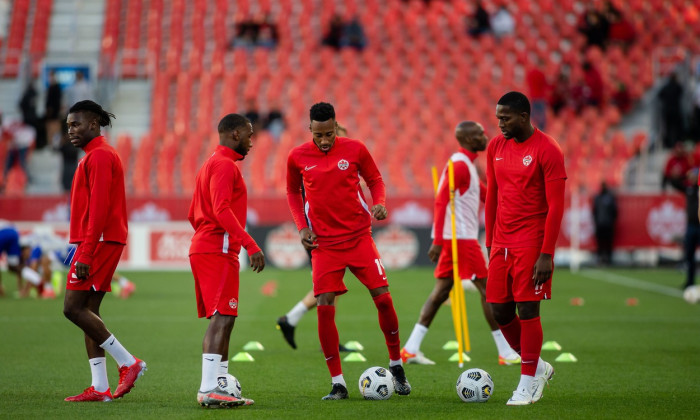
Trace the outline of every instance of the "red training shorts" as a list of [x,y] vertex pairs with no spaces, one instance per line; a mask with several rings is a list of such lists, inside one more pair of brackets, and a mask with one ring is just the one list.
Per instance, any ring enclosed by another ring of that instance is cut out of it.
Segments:
[[371,235],[364,235],[338,244],[321,246],[312,251],[312,267],[313,289],[315,296],[325,293],[333,292],[339,295],[348,292],[343,280],[346,267],[370,290],[381,287],[388,286],[387,276],[374,242]]
[[219,254],[209,253],[207,254],[193,254],[189,255],[192,272],[194,276],[198,315],[200,318],[204,317],[209,318],[218,312],[223,315],[237,316],[239,287],[239,265],[238,256],[234,254]]
[[[67,290],[91,290],[103,292],[110,292],[112,278],[116,269],[125,245],[113,242],[99,242],[96,246],[92,263],[89,270],[89,277],[84,280],[78,279],[75,273],[75,265],[77,261],[74,256],[67,276],[66,287]],[[74,255],[80,255],[82,243],[77,246],[76,251]]]
[[[458,255],[458,267],[461,280],[472,280],[480,278],[486,278],[488,273],[484,256],[481,248],[477,240],[473,239],[457,239]],[[453,273],[452,244],[451,240],[445,240],[437,265],[434,271],[435,278],[440,279],[453,279]]]
[[486,301],[492,303],[522,302],[546,300],[551,298],[551,278],[541,286],[541,290],[535,291],[533,278],[534,266],[540,254],[540,249],[531,247],[515,248],[502,248],[492,247],[488,271],[488,279],[486,289]]

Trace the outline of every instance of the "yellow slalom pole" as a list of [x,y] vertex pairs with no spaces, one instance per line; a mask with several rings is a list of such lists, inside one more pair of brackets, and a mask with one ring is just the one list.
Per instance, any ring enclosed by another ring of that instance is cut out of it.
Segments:
[[456,334],[458,343],[459,361],[459,367],[463,367],[463,353],[466,336],[465,332],[466,310],[463,291],[461,283],[461,277],[459,272],[458,257],[458,249],[456,233],[455,206],[454,200],[455,194],[454,165],[453,161],[449,159],[448,164],[449,198],[449,202],[451,213],[450,219],[451,223],[452,238],[451,242],[452,248],[453,274],[453,278],[454,284],[451,292],[452,296],[452,305],[455,309],[453,313],[453,319],[455,323]]
[[[453,285],[449,295],[451,303],[451,310],[455,332],[455,337],[457,338],[460,362],[459,366],[462,367],[463,363],[462,361],[463,355],[462,357],[463,342],[461,337],[462,329],[460,324],[462,319],[460,315],[460,302],[457,297],[456,289]],[[436,196],[438,193],[438,173],[437,168],[433,166],[432,170],[434,190]],[[450,201],[453,205],[454,177],[452,171],[452,176],[447,178],[451,178],[451,189],[450,187],[451,195]],[[454,223],[454,216],[452,219],[453,238],[455,236],[454,232],[455,228]],[[449,161],[450,169],[453,162]],[[454,215],[454,210],[451,211]]]

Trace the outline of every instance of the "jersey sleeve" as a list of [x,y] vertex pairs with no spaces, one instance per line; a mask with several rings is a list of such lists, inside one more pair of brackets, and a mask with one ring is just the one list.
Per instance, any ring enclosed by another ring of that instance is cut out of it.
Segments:
[[495,143],[493,139],[487,148],[486,165],[487,182],[486,189],[485,212],[485,245],[488,249],[491,246],[496,217],[498,186],[496,182],[494,169],[493,166],[493,150]]
[[564,163],[564,158],[563,153],[556,143],[551,143],[546,147],[544,148],[541,157],[541,166],[545,182],[547,182],[558,179],[567,179],[567,176]]
[[545,183],[545,191],[548,207],[548,213],[545,221],[544,238],[541,250],[541,253],[553,255],[555,249],[556,241],[559,235],[560,228],[564,210],[565,192],[565,179],[558,178]]
[[251,255],[260,251],[260,249],[253,239],[245,230],[235,215],[232,208],[233,194],[234,185],[236,180],[231,175],[235,168],[230,167],[236,164],[227,162],[222,162],[213,164],[209,186],[213,212],[219,224],[223,227],[225,231],[239,240],[241,244]]
[[288,157],[287,164],[287,175],[286,179],[287,189],[287,197],[288,205],[298,231],[308,227],[308,223],[304,213],[304,203],[302,195],[302,188],[303,178],[296,164],[296,160],[294,154],[294,150],[291,151]]
[[109,152],[98,149],[92,152],[84,164],[88,181],[90,192],[88,199],[88,218],[87,229],[84,240],[80,247],[81,253],[75,257],[77,261],[87,265],[91,265],[96,247],[105,229],[107,222],[109,210],[108,206],[113,174],[113,167],[115,163],[111,157],[113,156]]
[[[441,177],[442,181],[439,185],[437,194],[435,199],[434,214],[434,237],[433,244],[438,245],[443,245],[444,239],[443,234],[446,221],[446,211],[449,204],[449,189],[448,166],[447,164],[444,169]],[[459,161],[454,163],[454,176],[455,190],[463,193],[469,188],[471,180],[471,175],[469,169],[465,163]]]
[[374,205],[380,204],[386,207],[386,189],[382,177],[374,160],[364,144],[360,143],[359,162],[359,168],[360,174],[365,181],[370,191]]

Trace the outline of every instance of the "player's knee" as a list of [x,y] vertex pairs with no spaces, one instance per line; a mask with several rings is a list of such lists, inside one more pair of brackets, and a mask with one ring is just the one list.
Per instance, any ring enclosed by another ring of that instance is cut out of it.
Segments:
[[63,313],[65,317],[71,321],[75,321],[79,315],[79,310],[73,306],[69,305],[65,305],[63,309]]

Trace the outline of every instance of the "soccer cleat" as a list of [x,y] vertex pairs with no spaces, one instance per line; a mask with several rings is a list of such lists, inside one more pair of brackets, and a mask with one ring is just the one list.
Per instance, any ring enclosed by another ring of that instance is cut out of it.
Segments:
[[85,389],[81,394],[65,398],[65,401],[72,402],[108,402],[112,401],[113,397],[111,393],[109,388],[104,392],[95,391],[95,387],[91,386]]
[[498,359],[499,365],[507,365],[520,364],[521,360],[520,356],[516,352],[511,350],[512,351],[508,354],[504,355],[499,355]]
[[206,392],[198,392],[197,397],[197,401],[202,407],[213,408],[246,406],[255,404],[253,400],[241,397],[236,397],[225,391],[219,385],[215,388]]
[[288,323],[286,315],[281,317],[277,321],[277,329],[281,330],[285,339],[292,348],[296,349],[297,347],[294,339],[295,327]]
[[554,373],[554,368],[548,362],[544,362],[545,369],[543,373],[534,377],[532,388],[532,402],[534,403],[540,400],[545,386],[548,385],[548,381],[553,377]]
[[131,294],[133,294],[135,290],[135,286],[133,282],[126,280],[125,284],[122,287],[120,293],[120,298],[125,299],[129,298]]
[[395,390],[399,395],[409,395],[411,391],[411,386],[407,379],[402,365],[398,365],[396,366],[391,366],[389,369],[392,375],[392,378]]
[[400,354],[403,363],[425,365],[435,365],[435,362],[425,357],[423,353],[419,351],[416,353],[411,353],[402,348]]
[[330,393],[322,398],[322,400],[335,400],[348,399],[348,393],[347,389],[344,385],[337,383],[332,384],[332,389]]
[[120,375],[119,383],[113,395],[114,399],[120,398],[131,391],[137,379],[142,376],[147,369],[145,362],[137,358],[136,357],[136,362],[130,366],[121,366],[119,369],[119,377]]
[[532,386],[530,390],[523,388],[516,389],[513,393],[512,397],[507,401],[506,405],[511,406],[519,406],[528,405],[533,403],[532,396]]
[[41,298],[44,299],[55,299],[56,297],[56,295],[53,289],[48,288],[44,288],[42,292],[41,293]]

